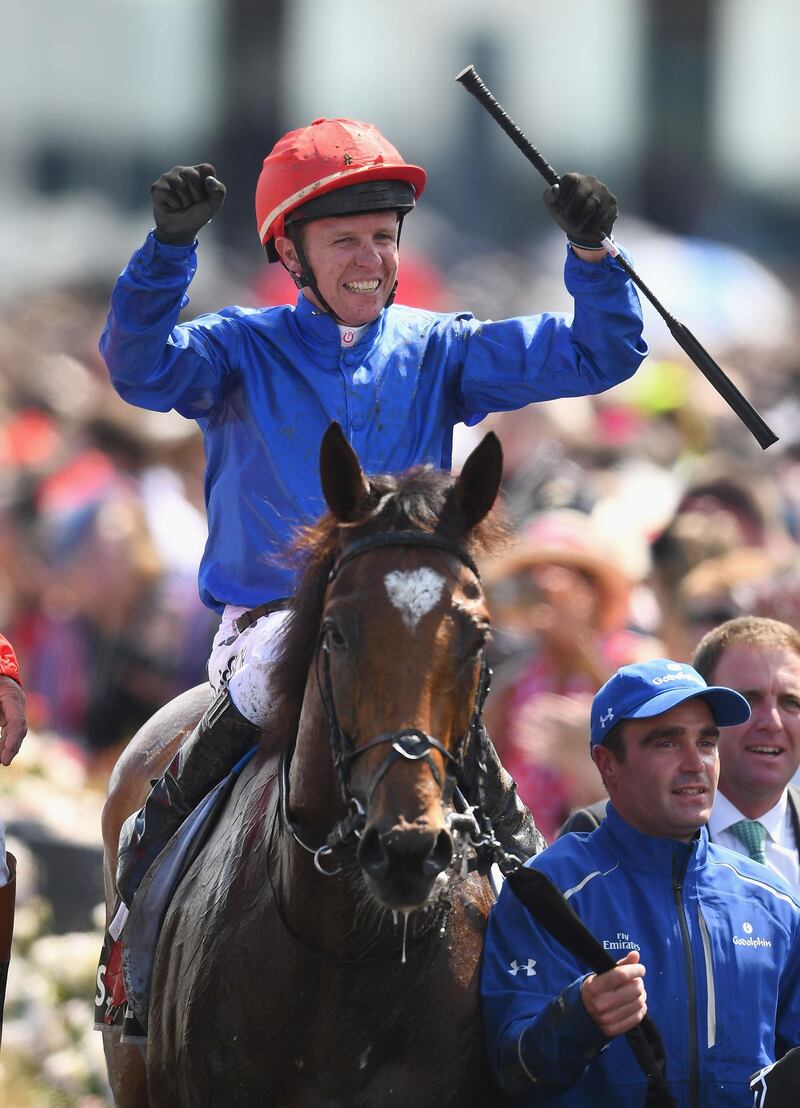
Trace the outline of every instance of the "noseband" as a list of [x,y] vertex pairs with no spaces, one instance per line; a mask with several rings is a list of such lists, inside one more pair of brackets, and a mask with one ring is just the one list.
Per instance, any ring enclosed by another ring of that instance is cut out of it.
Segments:
[[[313,856],[317,869],[326,876],[340,871],[325,868],[322,859],[353,837],[360,838],[366,822],[366,809],[352,793],[350,785],[352,764],[363,754],[382,745],[389,745],[391,750],[378,766],[367,787],[367,807],[381,779],[398,760],[426,761],[446,803],[451,801],[467,741],[471,734],[481,743],[485,735],[482,720],[482,711],[491,676],[484,648],[480,652],[480,673],[469,723],[453,754],[437,739],[416,728],[406,728],[381,734],[357,747],[341,727],[336,712],[330,666],[329,628],[323,620],[319,638],[317,656],[317,680],[328,723],[332,755],[348,815],[331,830],[324,845],[316,849],[307,845],[298,834],[288,816],[288,757],[284,757],[281,775],[281,813],[283,821],[299,844]],[[395,546],[439,549],[455,557],[480,580],[477,566],[464,549],[435,534],[411,531],[377,533],[356,541],[336,560],[328,576],[329,586],[347,564],[366,552]],[[433,750],[439,751],[445,762],[445,782],[430,754]]]

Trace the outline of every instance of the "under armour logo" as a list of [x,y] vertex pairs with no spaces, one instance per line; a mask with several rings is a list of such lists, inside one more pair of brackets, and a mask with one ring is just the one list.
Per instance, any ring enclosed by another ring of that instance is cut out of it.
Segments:
[[605,729],[606,724],[610,722],[614,719],[614,713],[610,707],[605,715],[601,715],[600,720],[601,726]]
[[353,160],[351,155],[348,153],[344,153],[343,157],[344,163],[347,166],[351,165]]
[[536,966],[536,961],[529,958],[526,964],[520,965],[515,958],[510,964],[509,974],[516,976],[520,971],[524,971],[528,977],[536,975],[535,964]]

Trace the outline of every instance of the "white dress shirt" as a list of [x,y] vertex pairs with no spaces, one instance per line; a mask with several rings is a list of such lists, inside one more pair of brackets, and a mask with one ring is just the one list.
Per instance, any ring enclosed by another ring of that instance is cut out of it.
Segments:
[[[800,894],[800,857],[785,788],[777,804],[757,819],[767,831],[764,846],[767,867],[781,875],[791,886],[796,894]],[[728,828],[738,821],[747,818],[718,790],[707,828],[711,839],[720,845],[743,854],[748,854],[744,844]]]

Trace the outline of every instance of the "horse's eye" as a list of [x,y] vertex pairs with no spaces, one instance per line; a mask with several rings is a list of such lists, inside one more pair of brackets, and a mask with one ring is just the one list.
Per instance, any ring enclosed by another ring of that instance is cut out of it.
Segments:
[[343,635],[337,626],[329,621],[326,626],[326,632],[328,640],[333,649],[338,650],[343,650],[346,646],[346,641]]

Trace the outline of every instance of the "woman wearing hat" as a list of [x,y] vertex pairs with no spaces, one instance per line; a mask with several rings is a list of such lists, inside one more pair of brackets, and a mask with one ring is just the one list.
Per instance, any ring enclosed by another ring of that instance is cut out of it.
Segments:
[[663,649],[658,641],[629,627],[632,582],[613,559],[590,516],[571,508],[542,512],[522,528],[521,545],[506,557],[488,565],[484,571],[495,626],[523,646],[497,667],[496,678],[486,706],[487,723],[506,766],[516,781],[520,796],[532,811],[545,837],[551,840],[571,808],[600,798],[595,772],[584,756],[592,692],[619,666],[659,655]]

